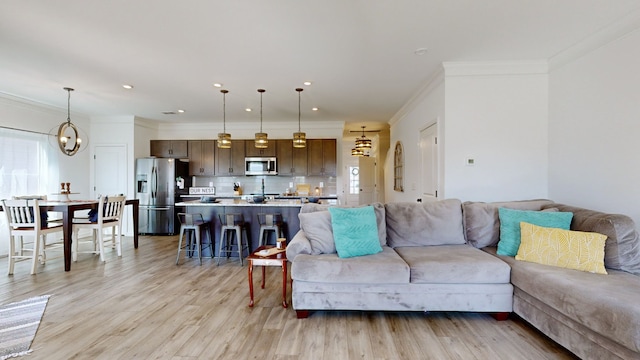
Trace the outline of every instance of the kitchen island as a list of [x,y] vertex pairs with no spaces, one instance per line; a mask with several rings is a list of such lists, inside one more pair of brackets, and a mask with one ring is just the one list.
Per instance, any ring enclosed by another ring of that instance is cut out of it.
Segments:
[[[279,200],[269,200],[263,203],[250,203],[245,200],[235,198],[233,199],[219,199],[214,202],[209,202],[197,200],[180,202],[175,204],[177,212],[196,213],[202,214],[204,220],[210,221],[212,225],[212,238],[214,242],[214,248],[217,254],[219,244],[221,227],[219,217],[229,213],[242,213],[244,217],[245,221],[249,223],[248,240],[251,251],[258,247],[260,226],[258,222],[258,213],[278,213],[282,214],[284,224],[283,228],[284,236],[289,242],[299,229],[299,223],[298,214],[303,204],[299,199]],[[211,254],[206,254],[203,250],[203,256],[208,256]],[[269,237],[273,238],[272,233]]]

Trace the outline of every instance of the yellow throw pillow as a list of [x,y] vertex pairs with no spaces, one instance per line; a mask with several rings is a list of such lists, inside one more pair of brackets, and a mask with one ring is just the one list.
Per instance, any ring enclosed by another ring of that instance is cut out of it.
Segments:
[[542,264],[590,272],[600,274],[607,274],[604,265],[604,249],[607,236],[592,232],[584,232],[542,227],[521,221],[521,243],[515,259]]

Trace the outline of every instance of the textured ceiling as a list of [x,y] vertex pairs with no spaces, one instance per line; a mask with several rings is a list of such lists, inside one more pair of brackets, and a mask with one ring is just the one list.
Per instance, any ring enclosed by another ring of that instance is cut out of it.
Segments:
[[[313,1],[294,0],[190,1],[5,0],[0,3],[0,92],[66,109],[67,95],[62,88],[68,86],[76,89],[71,98],[71,111],[89,116],[132,115],[156,121],[189,123],[222,121],[222,95],[212,84],[220,81],[227,90],[227,121],[259,121],[259,88],[266,89],[263,99],[263,121],[297,121],[298,100],[295,88],[302,87],[302,122],[345,121],[350,129],[387,122],[438,69],[443,61],[493,61],[546,60],[615,22],[640,6],[638,0],[547,0],[525,1],[503,0],[393,0],[336,0]],[[185,114],[163,115],[162,111],[175,111],[185,109]],[[419,56],[413,53],[417,48],[427,48],[426,54]],[[134,85],[132,91],[121,88],[124,83]],[[303,81],[313,81],[312,86],[302,86]]]

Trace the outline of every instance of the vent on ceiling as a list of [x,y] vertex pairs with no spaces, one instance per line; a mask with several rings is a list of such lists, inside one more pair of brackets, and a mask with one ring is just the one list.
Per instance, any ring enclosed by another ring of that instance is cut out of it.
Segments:
[[174,111],[163,111],[162,114],[169,115],[174,115],[177,113]]

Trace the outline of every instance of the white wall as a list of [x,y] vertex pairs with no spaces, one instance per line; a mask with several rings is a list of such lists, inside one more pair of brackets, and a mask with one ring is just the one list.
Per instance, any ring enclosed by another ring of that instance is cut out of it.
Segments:
[[[487,63],[445,63],[445,117],[443,133],[444,163],[444,185],[442,192],[446,198],[476,201],[492,201],[543,198],[548,197],[547,178],[548,152],[548,84],[547,67],[546,62]],[[475,165],[467,166],[466,158],[474,158]]]
[[551,70],[550,75],[550,129],[549,194],[553,200],[592,209],[629,215],[640,226],[640,164],[638,160],[640,132],[640,73],[637,68],[640,63],[640,29],[602,46],[594,46],[591,52]]
[[[385,165],[385,202],[414,202],[422,196],[420,137],[420,131],[437,122],[439,127],[439,142],[446,141],[441,135],[444,128],[443,120],[445,116],[445,90],[443,73],[439,73],[432,79],[425,86],[390,122],[390,137],[389,148],[386,158]],[[404,149],[404,192],[394,191],[394,150],[397,141],[401,141]],[[445,180],[441,171],[440,184]],[[443,158],[443,152],[441,149],[440,155],[441,163]]]
[[[439,166],[439,198],[456,198],[466,201],[492,201],[543,198],[548,196],[547,181],[548,148],[547,144],[548,83],[546,62],[513,62],[509,63],[444,63],[444,74],[434,78],[391,122],[391,148],[387,157],[386,174],[387,201],[414,201],[421,197],[421,161],[419,143],[421,130],[434,123],[438,122]],[[403,141],[405,156],[404,193],[393,191],[393,149],[397,140]],[[466,158],[474,158],[475,166],[466,166]]]

